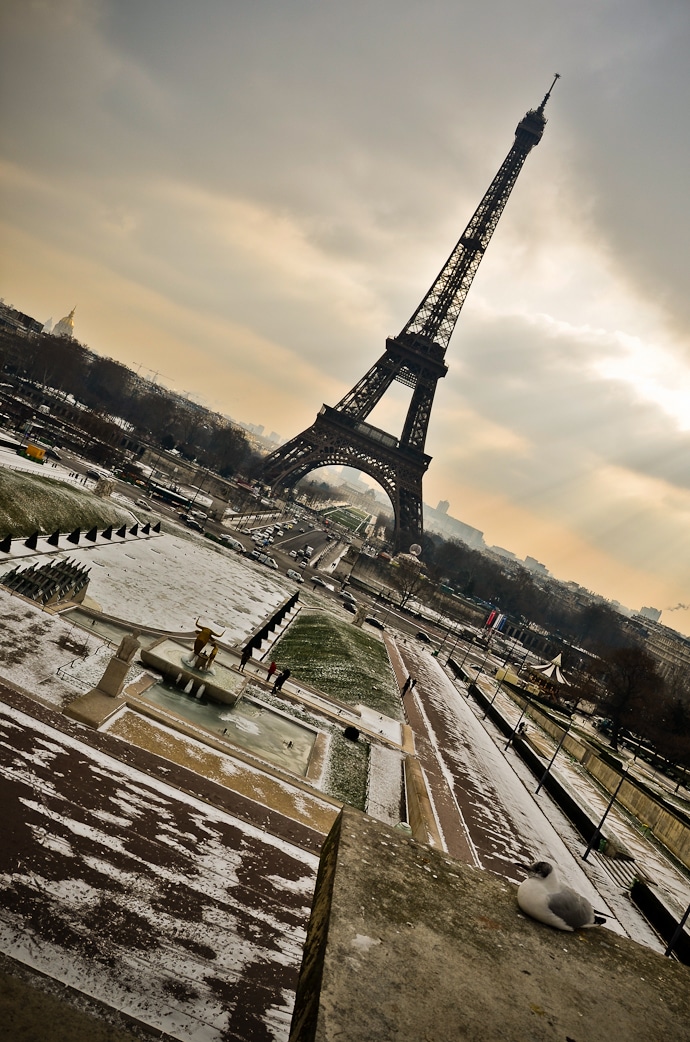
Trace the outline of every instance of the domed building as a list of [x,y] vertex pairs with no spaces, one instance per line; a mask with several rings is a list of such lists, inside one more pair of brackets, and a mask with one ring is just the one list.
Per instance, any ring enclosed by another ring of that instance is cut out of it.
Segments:
[[75,306],[68,315],[60,319],[55,325],[52,330],[52,335],[61,337],[74,338],[74,315],[76,310]]

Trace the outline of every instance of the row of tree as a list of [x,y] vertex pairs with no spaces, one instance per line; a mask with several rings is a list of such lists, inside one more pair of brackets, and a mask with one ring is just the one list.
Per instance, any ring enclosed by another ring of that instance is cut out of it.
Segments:
[[654,660],[639,643],[631,643],[628,647],[602,648],[600,655],[590,660],[587,668],[573,677],[574,683],[568,698],[594,705],[601,715],[613,749],[617,750],[622,739],[636,751],[648,756],[650,750],[670,763],[690,768],[690,685],[688,677],[680,672],[665,678],[661,675]]
[[[454,581],[466,594],[470,592],[500,606],[501,611],[535,621],[553,634],[555,618],[566,641],[588,649],[591,654],[579,657],[578,670],[569,674],[574,685],[566,690],[569,704],[583,702],[594,706],[603,719],[614,751],[623,739],[646,754],[651,749],[670,763],[690,768],[690,677],[680,671],[668,677],[662,676],[653,657],[646,651],[637,633],[626,626],[624,618],[606,605],[592,604],[578,609],[559,602],[555,587],[547,591],[538,587],[527,569],[519,569],[510,578],[505,575],[500,563],[463,545],[430,535],[425,536],[422,562],[409,555],[400,555],[391,562],[367,562],[368,569],[378,572],[378,578],[396,591],[401,608],[413,599],[432,605],[439,599],[439,579]],[[453,600],[442,596],[437,606],[446,613]]]
[[98,355],[77,341],[45,334],[28,338],[4,330],[0,335],[0,359],[6,379],[17,379],[52,389],[63,396],[71,395],[88,409],[80,420],[80,426],[104,445],[117,445],[118,420],[126,421],[135,435],[166,449],[176,448],[184,458],[193,459],[226,477],[238,472],[249,474],[258,473],[261,457],[251,447],[244,432],[225,417],[143,379],[122,363]]

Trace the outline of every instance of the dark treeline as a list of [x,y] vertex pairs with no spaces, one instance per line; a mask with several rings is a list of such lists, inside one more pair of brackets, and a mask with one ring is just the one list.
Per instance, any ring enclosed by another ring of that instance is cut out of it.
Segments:
[[3,330],[0,334],[0,358],[5,380],[24,380],[74,398],[89,409],[81,424],[86,431],[106,444],[116,442],[112,436],[116,417],[126,421],[144,442],[167,449],[177,449],[184,458],[193,459],[226,477],[238,472],[251,473],[257,469],[260,458],[251,447],[244,433],[225,418],[142,378],[122,363],[98,355],[77,341],[45,334],[27,338]]
[[502,562],[459,541],[447,541],[435,534],[425,533],[423,540],[423,557],[429,573],[440,582],[448,584],[458,593],[487,601],[515,620],[529,620],[566,641],[598,654],[602,648],[629,646],[635,642],[622,616],[607,604],[593,603],[582,606],[573,604],[568,597],[558,597],[557,584],[550,582],[548,588],[544,587],[527,568],[511,561],[508,569]]

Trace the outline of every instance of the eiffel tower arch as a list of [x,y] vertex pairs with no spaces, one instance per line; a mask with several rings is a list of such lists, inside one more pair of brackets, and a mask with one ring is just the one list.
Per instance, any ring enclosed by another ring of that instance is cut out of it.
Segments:
[[[270,454],[263,463],[263,480],[275,489],[290,489],[311,470],[330,465],[342,465],[356,468],[376,480],[389,497],[394,511],[396,551],[408,549],[411,544],[419,541],[423,531],[422,479],[432,459],[424,449],[437,382],[446,375],[445,353],[470,286],[528,153],[541,139],[546,122],[544,110],[557,78],[557,74],[538,108],[529,111],[518,124],[513,145],[442,270],[399,335],[387,339],[384,354],[334,408],[323,404],[313,425]],[[401,436],[397,437],[368,423],[367,418],[395,381],[413,389]]]

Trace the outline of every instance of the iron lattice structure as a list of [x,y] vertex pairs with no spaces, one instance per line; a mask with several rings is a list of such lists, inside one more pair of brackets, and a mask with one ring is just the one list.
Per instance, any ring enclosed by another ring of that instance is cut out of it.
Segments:
[[[394,510],[396,551],[408,549],[422,534],[422,480],[431,460],[424,448],[437,381],[446,375],[445,352],[472,282],[529,151],[541,140],[546,120],[543,112],[557,79],[557,74],[538,109],[528,111],[516,128],[514,143],[458,242],[425,297],[398,336],[387,338],[385,352],[335,407],[323,406],[313,425],[269,455],[263,465],[264,482],[274,487],[291,488],[309,472],[321,466],[342,465],[355,468],[373,477],[389,496]],[[399,439],[365,421],[395,380],[411,388],[413,394]]]

